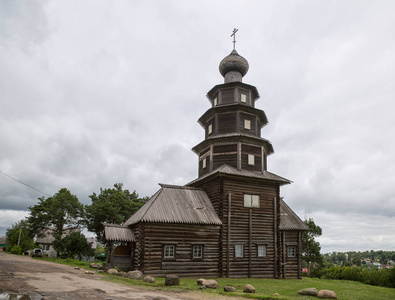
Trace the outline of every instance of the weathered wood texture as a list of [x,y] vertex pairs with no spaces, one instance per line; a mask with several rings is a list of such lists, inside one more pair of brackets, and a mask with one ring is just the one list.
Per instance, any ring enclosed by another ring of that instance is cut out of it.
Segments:
[[[283,275],[283,278],[298,278],[299,276],[299,267],[300,263],[299,263],[301,248],[300,250],[298,235],[299,237],[299,232],[297,231],[284,231],[283,233],[285,249],[284,248],[285,253],[284,257],[285,257],[284,265],[285,267],[285,271]],[[287,251],[289,246],[293,246],[296,247],[296,253],[295,257],[289,257]]]
[[[148,223],[143,224],[145,228],[144,239],[145,247],[141,257],[143,262],[141,270],[144,274],[156,276],[163,276],[172,274],[184,277],[218,277],[219,251],[219,234],[220,226],[208,225],[180,224]],[[164,245],[175,245],[175,259],[163,259],[163,252]],[[193,245],[203,245],[203,259],[199,260],[192,259],[192,251]]]

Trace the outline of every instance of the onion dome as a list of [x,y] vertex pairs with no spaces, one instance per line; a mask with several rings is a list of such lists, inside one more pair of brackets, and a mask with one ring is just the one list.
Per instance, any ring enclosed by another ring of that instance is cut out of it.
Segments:
[[236,50],[233,50],[232,52],[221,61],[219,66],[219,70],[221,74],[225,79],[225,83],[238,81],[242,82],[242,77],[246,74],[249,68],[249,65],[247,60],[243,57],[238,54]]

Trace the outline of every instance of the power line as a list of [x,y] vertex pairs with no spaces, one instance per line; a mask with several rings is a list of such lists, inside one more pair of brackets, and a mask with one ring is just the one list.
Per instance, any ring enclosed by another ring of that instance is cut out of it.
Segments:
[[50,196],[52,196],[35,188],[15,178],[1,171],[0,172],[1,173],[14,180],[28,187],[45,195]]

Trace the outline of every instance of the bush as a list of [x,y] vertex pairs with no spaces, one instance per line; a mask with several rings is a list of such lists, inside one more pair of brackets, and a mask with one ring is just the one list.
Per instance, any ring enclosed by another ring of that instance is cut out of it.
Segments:
[[328,279],[348,280],[352,281],[356,281],[371,285],[387,287],[395,287],[395,268],[389,269],[369,269],[361,267],[343,267],[335,266],[323,271],[323,278]]
[[10,252],[11,254],[15,254],[20,255],[22,252],[22,248],[19,246],[15,245],[11,248]]

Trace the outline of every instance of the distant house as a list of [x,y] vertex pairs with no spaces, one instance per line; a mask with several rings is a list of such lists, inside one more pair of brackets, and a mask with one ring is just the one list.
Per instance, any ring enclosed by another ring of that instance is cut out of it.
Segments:
[[[35,243],[42,247],[44,255],[49,257],[51,258],[56,257],[56,251],[53,247],[53,242],[55,241],[55,237],[53,236],[54,228],[52,227],[50,228],[49,228],[43,232],[42,233],[39,238],[36,239]],[[62,238],[74,231],[80,231],[80,229],[78,228],[67,228],[66,227],[65,232],[62,236]]]
[[3,251],[4,251],[4,249],[6,246],[6,236],[2,236],[4,237],[0,237],[0,252]]

